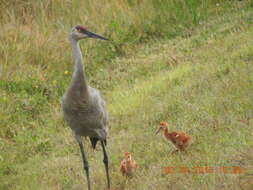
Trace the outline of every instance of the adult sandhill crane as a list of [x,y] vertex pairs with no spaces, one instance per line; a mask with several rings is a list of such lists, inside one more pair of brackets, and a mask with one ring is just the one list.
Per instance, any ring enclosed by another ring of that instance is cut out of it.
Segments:
[[89,166],[82,141],[82,136],[89,137],[92,147],[95,149],[98,141],[100,141],[102,146],[104,159],[103,160],[105,166],[107,181],[108,188],[110,188],[110,181],[108,165],[108,158],[106,150],[107,126],[108,115],[105,102],[97,89],[88,86],[83,64],[83,58],[78,41],[82,39],[89,38],[95,38],[105,40],[109,40],[97,34],[88,31],[84,26],[76,25],[71,31],[69,37],[72,46],[72,50],[74,61],[74,71],[71,82],[69,87],[66,91],[63,97],[62,102],[62,107],[65,119],[72,130],[78,143],[79,144],[84,168],[86,175],[88,185],[88,189],[91,190],[90,180],[89,173]]

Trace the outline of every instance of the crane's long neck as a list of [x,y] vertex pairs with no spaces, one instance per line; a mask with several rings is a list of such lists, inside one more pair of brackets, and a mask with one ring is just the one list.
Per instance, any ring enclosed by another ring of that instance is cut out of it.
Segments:
[[71,85],[76,89],[78,89],[82,91],[83,92],[84,90],[84,92],[88,90],[87,82],[86,80],[86,76],[84,72],[83,58],[82,55],[78,41],[74,39],[70,39],[72,46],[72,50],[74,62],[74,72],[72,76],[72,78]]

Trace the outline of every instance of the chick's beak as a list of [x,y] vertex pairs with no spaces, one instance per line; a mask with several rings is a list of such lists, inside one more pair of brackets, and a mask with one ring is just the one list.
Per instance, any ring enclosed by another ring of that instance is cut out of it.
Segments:
[[108,40],[108,39],[99,35],[89,31],[86,31],[86,34],[91,38],[95,38],[103,40]]
[[163,127],[159,127],[159,128],[156,132],[155,134],[157,135],[160,131],[162,128]]

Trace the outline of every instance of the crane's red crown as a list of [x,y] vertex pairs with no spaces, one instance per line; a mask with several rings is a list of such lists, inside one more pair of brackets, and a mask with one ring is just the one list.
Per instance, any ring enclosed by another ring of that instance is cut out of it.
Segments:
[[85,33],[87,30],[88,29],[80,25],[77,25],[75,28],[80,32]]

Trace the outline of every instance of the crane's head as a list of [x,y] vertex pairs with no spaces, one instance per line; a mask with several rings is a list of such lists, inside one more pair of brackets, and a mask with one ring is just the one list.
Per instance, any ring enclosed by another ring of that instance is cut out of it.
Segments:
[[158,130],[156,132],[157,135],[161,130],[163,130],[167,129],[168,125],[168,123],[166,122],[160,122]]
[[95,38],[103,40],[108,40],[108,39],[101,36],[92,32],[88,31],[88,29],[80,25],[76,25],[78,26],[73,27],[70,34],[70,37],[76,40],[78,40],[86,38]]

